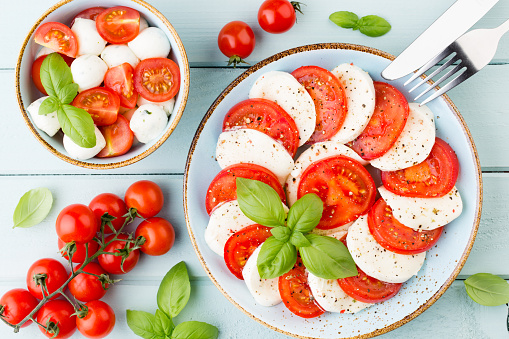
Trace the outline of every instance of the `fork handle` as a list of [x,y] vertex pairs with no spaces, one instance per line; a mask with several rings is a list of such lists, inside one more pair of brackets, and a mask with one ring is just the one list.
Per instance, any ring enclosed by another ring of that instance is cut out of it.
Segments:
[[494,29],[495,32],[498,33],[499,37],[501,37],[506,33],[509,31],[509,20],[507,20],[499,26]]

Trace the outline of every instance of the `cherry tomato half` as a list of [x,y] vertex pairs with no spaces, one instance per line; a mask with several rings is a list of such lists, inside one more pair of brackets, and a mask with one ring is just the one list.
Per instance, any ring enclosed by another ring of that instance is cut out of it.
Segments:
[[[27,290],[18,288],[7,291],[0,299],[0,306],[3,310],[2,314],[1,314],[4,320],[13,325],[15,325],[22,321],[38,304],[40,302]],[[33,322],[29,320],[20,327],[25,327],[31,324]]]
[[149,58],[141,61],[136,67],[134,71],[134,86],[139,95],[147,100],[154,102],[163,102],[169,100],[175,96],[179,90],[180,84],[180,71],[178,65],[172,60],[165,58]]
[[115,314],[112,308],[104,302],[100,300],[87,302],[85,305],[87,309],[87,314],[84,318],[76,317],[76,325],[80,333],[84,335],[85,337],[93,339],[98,339],[106,337],[114,328],[116,320]]
[[134,138],[134,134],[130,128],[129,122],[125,116],[118,114],[116,122],[108,126],[104,126],[98,127],[104,137],[106,142],[106,146],[96,155],[101,158],[118,156],[122,155],[126,153],[131,149],[133,142]]
[[[48,95],[42,84],[40,76],[40,71],[42,63],[47,56],[48,55],[42,55],[36,59],[32,65],[31,75],[33,80],[34,84],[39,91],[45,95]],[[60,54],[69,67],[74,59],[66,55],[62,54]]]
[[56,233],[61,240],[67,243],[73,241],[77,243],[87,243],[91,241],[99,230],[99,225],[96,217],[93,211],[88,206],[81,204],[73,204],[64,208],[59,214],[56,221]]
[[48,331],[40,326],[39,328],[44,335],[49,338],[60,339],[65,339],[71,337],[76,330],[76,315],[72,315],[76,312],[74,308],[67,300],[51,300],[44,304],[39,311],[37,315],[37,322],[46,325],[50,322],[50,329],[54,329],[58,326],[58,335],[55,336],[56,331],[52,330]]
[[[54,292],[62,286],[66,281],[68,277],[68,274],[64,266],[57,260],[48,258],[44,258],[33,263],[28,270],[26,278],[27,288],[34,297],[38,299],[43,299],[43,293],[40,284],[39,287],[34,279],[37,275],[45,275],[44,280],[47,288],[44,293],[46,296]],[[52,299],[56,298],[60,295],[56,294]]]
[[138,95],[134,87],[134,70],[132,66],[128,63],[123,63],[123,64],[110,68],[106,73],[104,77],[104,86],[112,90],[119,95],[120,99],[120,106],[127,108],[132,108],[136,107]]
[[100,13],[96,18],[96,27],[99,34],[103,39],[113,44],[124,44],[134,39],[138,35],[140,26],[140,16],[139,12],[131,8],[122,6],[115,7],[112,7]]
[[70,28],[63,24],[58,22],[47,22],[38,27],[34,34],[34,39],[36,43],[49,48],[55,51],[66,55],[70,57],[75,58],[78,52],[78,41],[75,35]]
[[230,59],[229,64],[234,64],[235,65],[241,62],[251,54],[255,47],[255,36],[253,31],[247,23],[240,21],[233,21],[226,24],[219,33],[218,38],[218,46],[221,52]]
[[268,32],[277,34],[285,32],[291,29],[296,22],[296,11],[293,4],[287,0],[266,0],[261,5],[258,12],[258,21],[262,29]]
[[104,126],[112,124],[117,120],[118,112],[120,108],[120,99],[118,95],[110,89],[103,87],[96,87],[94,88],[88,89],[78,94],[71,104],[76,107],[83,109],[89,113],[97,126]]
[[[114,194],[110,193],[103,193],[93,198],[88,207],[93,211],[97,218],[99,224],[101,224],[101,217],[106,213],[116,218],[111,222],[114,229],[118,231],[122,226],[126,219],[125,215],[128,213],[128,209],[125,203],[121,198]],[[106,225],[104,229],[104,234],[112,233],[112,230]]]
[[149,255],[156,256],[162,255],[168,252],[174,244],[175,236],[174,228],[170,222],[160,217],[154,217],[143,220],[137,228],[135,234],[135,238],[142,236],[144,237],[146,241],[140,248],[141,251]]
[[[86,302],[102,298],[106,293],[109,286],[105,283],[104,289],[101,282],[97,276],[106,275],[107,273],[99,264],[92,262],[84,266],[83,272],[87,272],[92,274],[81,273],[79,274],[69,282],[68,287],[71,294],[79,301]],[[80,264],[74,269],[76,270],[80,269],[82,265]]]
[[[139,249],[131,251],[125,260],[123,266],[121,266],[122,257],[108,254],[103,254],[98,257],[99,263],[103,269],[112,274],[123,274],[127,273],[133,269],[137,264],[139,259],[140,253]],[[126,241],[122,241],[128,239],[128,235],[124,234],[118,234],[118,240],[113,241],[112,243],[105,247],[104,251],[107,252],[113,252],[111,253],[119,252],[118,250],[126,248]],[[114,236],[113,234],[105,238],[105,242],[111,241]],[[130,244],[129,248],[133,247]]]
[[[88,247],[88,257],[90,257],[97,252],[99,248],[99,244],[93,240],[87,243],[75,244],[76,250],[72,257],[72,262],[77,263],[83,263],[85,260],[87,251],[85,247]],[[67,244],[58,237],[58,247],[60,251],[61,249]],[[70,259],[65,251],[62,255],[66,260]]]
[[164,196],[160,187],[154,182],[146,180],[142,180],[132,184],[126,191],[124,200],[129,208],[135,208],[140,215],[145,218],[153,217],[161,211],[164,203]]
[[104,7],[92,7],[87,9],[86,9],[76,15],[71,22],[70,27],[72,27],[76,18],[80,18],[93,20],[95,21],[98,15],[107,9]]

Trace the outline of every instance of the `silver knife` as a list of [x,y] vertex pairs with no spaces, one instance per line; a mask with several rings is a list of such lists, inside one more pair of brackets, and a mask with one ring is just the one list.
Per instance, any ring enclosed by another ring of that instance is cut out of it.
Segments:
[[462,35],[486,14],[499,0],[458,0],[393,61],[380,75],[387,80],[394,80],[403,77],[419,68],[445,49],[449,45]]

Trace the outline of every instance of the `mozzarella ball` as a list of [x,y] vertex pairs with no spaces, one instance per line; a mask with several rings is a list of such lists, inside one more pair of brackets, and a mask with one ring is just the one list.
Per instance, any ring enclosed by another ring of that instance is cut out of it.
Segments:
[[147,143],[159,136],[162,131],[166,128],[167,122],[167,117],[163,108],[157,105],[147,104],[139,107],[132,116],[130,122],[130,127],[138,141],[143,143]]
[[160,28],[154,27],[148,27],[139,33],[137,37],[128,43],[128,46],[139,59],[142,60],[149,58],[166,58],[169,54],[171,48],[170,43],[166,35]]
[[36,100],[27,107],[27,111],[30,113],[32,120],[36,126],[47,134],[51,137],[55,135],[61,127],[57,118],[56,111],[45,115],[39,115],[39,109],[43,101],[50,97],[46,96]]
[[101,57],[110,69],[111,68],[119,65],[128,62],[134,69],[139,62],[139,59],[127,45],[123,44],[124,45],[109,45],[101,52]]
[[140,23],[139,32],[140,32],[145,29],[149,27],[148,23],[146,19],[144,17],[140,16]]
[[98,128],[94,126],[95,130],[96,140],[96,145],[91,148],[86,148],[79,146],[75,143],[65,134],[63,140],[63,145],[68,154],[72,157],[79,160],[86,160],[91,158],[98,154],[106,145],[105,139]]
[[48,47],[43,46],[38,52],[35,57],[35,59],[39,58],[41,56],[50,54],[54,52],[56,52],[55,51]]
[[168,117],[170,116],[173,110],[175,103],[175,99],[174,97],[167,101],[161,102],[153,102],[146,99],[139,95],[137,101],[137,105],[140,106],[147,104],[152,104],[157,105],[162,107]]
[[78,40],[78,56],[86,54],[100,55],[104,49],[106,45],[106,41],[101,37],[97,31],[96,22],[93,20],[81,18],[76,18],[73,25],[72,25],[71,29],[76,36]]
[[108,69],[108,67],[104,61],[96,55],[87,54],[77,58],[72,62],[71,67],[71,72],[73,77],[73,81],[78,84],[80,92],[98,86],[103,82],[104,76]]

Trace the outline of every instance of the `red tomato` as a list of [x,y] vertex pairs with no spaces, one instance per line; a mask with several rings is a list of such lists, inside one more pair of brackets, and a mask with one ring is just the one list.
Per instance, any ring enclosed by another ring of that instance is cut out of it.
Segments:
[[120,99],[120,106],[128,108],[132,108],[136,107],[137,99],[138,95],[134,88],[133,74],[134,70],[132,66],[128,63],[122,63],[124,64],[110,68],[106,73],[104,79],[104,86],[110,89],[119,95]]
[[368,124],[364,130],[353,142],[352,149],[358,153],[364,160],[371,160],[379,157],[386,153],[394,144],[402,132],[407,120],[409,112],[408,103],[402,93],[392,86],[386,83],[380,82],[374,82],[375,92],[375,108],[374,113]]
[[305,268],[300,258],[298,258],[296,264],[290,271],[279,277],[278,286],[280,295],[283,301],[283,304],[293,313],[303,318],[313,318],[319,316],[325,312],[315,300],[309,287]]
[[249,25],[241,21],[233,21],[226,24],[219,33],[218,38],[218,46],[221,52],[230,59],[228,65],[233,64],[234,66],[241,62],[245,62],[241,59],[247,58],[253,51],[255,46],[255,36],[253,31]]
[[[72,315],[76,312],[74,308],[67,300],[51,300],[44,304],[39,311],[37,315],[37,322],[46,326],[49,321],[50,332],[40,326],[39,328],[44,335],[49,338],[60,339],[70,338],[76,330],[76,315]],[[56,330],[58,326],[58,335],[55,336]]]
[[88,338],[95,339],[103,338],[110,334],[115,325],[116,319],[113,309],[106,303],[100,300],[95,300],[84,304],[87,309],[87,314],[84,318],[76,317],[76,324],[79,332]]
[[[137,264],[139,259],[140,253],[138,249],[131,252],[125,260],[123,266],[121,266],[122,257],[108,254],[103,254],[98,257],[99,263],[103,269],[112,274],[123,274],[127,273],[133,269]],[[122,241],[128,239],[128,235],[124,234],[118,234],[118,240],[113,241],[112,243],[105,247],[104,251],[113,253],[120,252],[119,250],[126,248],[126,241]],[[109,235],[105,240],[106,243],[113,239],[114,235]],[[132,244],[127,247],[132,248]]]
[[[118,231],[123,225],[126,219],[125,215],[128,213],[128,209],[126,205],[122,199],[116,195],[111,193],[102,193],[97,196],[90,202],[89,207],[94,213],[96,216],[99,224],[101,224],[101,217],[106,213],[116,218],[111,222],[114,228]],[[104,234],[112,233],[111,228],[106,225],[104,228]]]
[[264,99],[249,99],[241,102],[232,107],[225,116],[223,123],[223,131],[227,131],[242,128],[248,128],[257,130],[280,142],[290,154],[292,157],[295,156],[299,143],[299,133],[294,120],[287,112],[274,102]]
[[281,198],[282,202],[286,204],[286,197],[283,189],[276,176],[269,170],[259,165],[242,163],[229,166],[220,171],[212,181],[208,188],[205,202],[207,213],[210,215],[215,207],[224,202],[235,200],[237,199],[236,188],[236,178],[239,177],[260,181],[269,185],[276,191]]
[[[99,244],[93,240],[87,243],[75,244],[76,250],[72,257],[72,262],[77,263],[84,263],[86,256],[86,247],[88,247],[88,257],[90,257],[97,252],[99,248]],[[61,249],[67,244],[58,237],[58,247],[60,251]],[[62,255],[66,260],[70,259],[65,251]]]
[[113,44],[124,44],[134,39],[139,34],[140,20],[140,16],[139,12],[131,8],[122,6],[118,6],[109,8],[101,12],[96,18],[96,27],[99,34],[103,39]]
[[355,220],[361,215],[366,213],[373,204],[375,200],[376,192],[375,185],[372,178],[368,172],[361,164],[350,158],[342,156],[333,156],[316,162],[309,166],[302,174],[298,189],[298,199],[309,193],[315,193],[322,199],[324,206],[322,217],[317,227],[319,229],[329,229],[341,226]]
[[108,126],[104,126],[98,127],[104,137],[106,142],[106,146],[97,154],[97,157],[111,157],[118,156],[122,155],[126,153],[131,149],[134,139],[134,135],[130,127],[129,121],[122,115],[118,114],[116,122]]
[[107,8],[103,7],[92,7],[87,9],[86,9],[76,15],[73,19],[70,25],[70,27],[72,27],[76,18],[81,18],[85,19],[96,20],[97,16],[101,13]]
[[270,33],[275,33],[277,34],[285,32],[291,29],[296,22],[296,10],[291,2],[287,0],[265,0],[260,7],[258,13],[258,21],[262,29]]
[[225,245],[224,250],[224,258],[226,265],[232,274],[234,274],[239,279],[243,280],[242,270],[250,256],[256,249],[260,245],[268,238],[272,235],[270,231],[272,229],[258,224],[254,224],[243,228],[230,236]]
[[153,217],[161,211],[164,203],[164,196],[160,187],[154,182],[146,180],[142,180],[132,184],[126,191],[124,200],[129,208],[135,208],[140,215],[145,218]]
[[145,219],[137,228],[135,234],[135,238],[142,236],[145,238],[145,243],[140,248],[141,251],[149,255],[156,256],[162,255],[168,252],[174,244],[175,236],[174,228],[170,222],[162,218],[156,217]]
[[[7,291],[0,299],[0,306],[2,318],[9,323],[13,325],[17,325],[19,323],[38,305],[39,301],[27,290],[18,288]],[[31,324],[32,320],[29,320],[20,327],[25,327]]]
[[163,102],[169,100],[174,97],[179,90],[180,84],[180,71],[178,65],[172,60],[165,58],[149,58],[141,61],[136,67],[134,71],[134,83],[135,89],[144,99],[154,102]]
[[459,163],[456,155],[452,148],[444,141],[440,138],[436,138],[435,143],[429,155],[426,160],[419,164],[405,169],[391,172],[382,172],[381,176],[384,187],[396,194],[411,197],[419,197],[423,198],[430,197],[441,197],[447,194],[452,189],[456,182],[459,171]]
[[368,223],[370,231],[377,242],[383,247],[393,252],[408,255],[424,252],[436,244],[442,233],[442,227],[432,230],[421,230],[417,231],[402,224],[398,220],[393,217],[392,210],[381,197],[370,210],[368,216]]
[[359,275],[337,280],[342,290],[348,295],[358,301],[369,303],[374,303],[384,301],[389,299],[396,295],[402,286],[402,283],[392,283],[384,282],[367,275],[358,267],[357,268]]
[[63,24],[58,22],[47,22],[38,27],[34,34],[34,39],[36,43],[49,48],[55,51],[66,55],[75,59],[78,51],[78,41],[75,35],[70,28]]
[[[83,273],[79,274],[69,282],[68,287],[71,294],[79,301],[86,302],[100,299],[105,295],[109,285],[107,284],[103,285],[97,276],[106,275],[107,273],[99,264],[92,262],[85,266],[84,271],[95,275]],[[81,268],[81,264],[75,268],[76,271]]]
[[[68,274],[64,266],[58,260],[47,258],[46,258],[35,261],[30,267],[27,273],[26,281],[28,289],[33,296],[38,299],[43,299],[43,293],[41,289],[41,285],[37,286],[37,283],[34,279],[36,275],[45,275],[45,281],[47,289],[45,291],[44,295],[48,295],[59,289],[68,279]],[[59,294],[56,294],[52,299],[58,298]]]
[[314,101],[316,112],[316,125],[315,130],[308,141],[308,143],[314,143],[328,140],[337,133],[344,122],[347,112],[347,106],[345,92],[341,82],[329,71],[323,68],[316,66],[302,66],[291,73],[306,89]]
[[86,110],[91,115],[94,122],[97,126],[104,126],[112,124],[117,120],[118,112],[120,108],[120,99],[118,95],[110,89],[102,87],[95,87],[79,93],[70,105]]
[[[33,80],[34,84],[39,91],[45,95],[48,95],[42,84],[40,76],[40,71],[42,63],[47,56],[48,55],[42,55],[36,59],[32,65],[31,75]],[[63,58],[69,67],[74,59],[63,54],[60,54]]]
[[93,211],[88,206],[81,204],[73,204],[64,208],[59,214],[56,221],[56,231],[58,236],[62,241],[67,242],[75,241],[77,243],[87,243],[91,241],[99,230],[100,225],[98,224],[97,219]]

